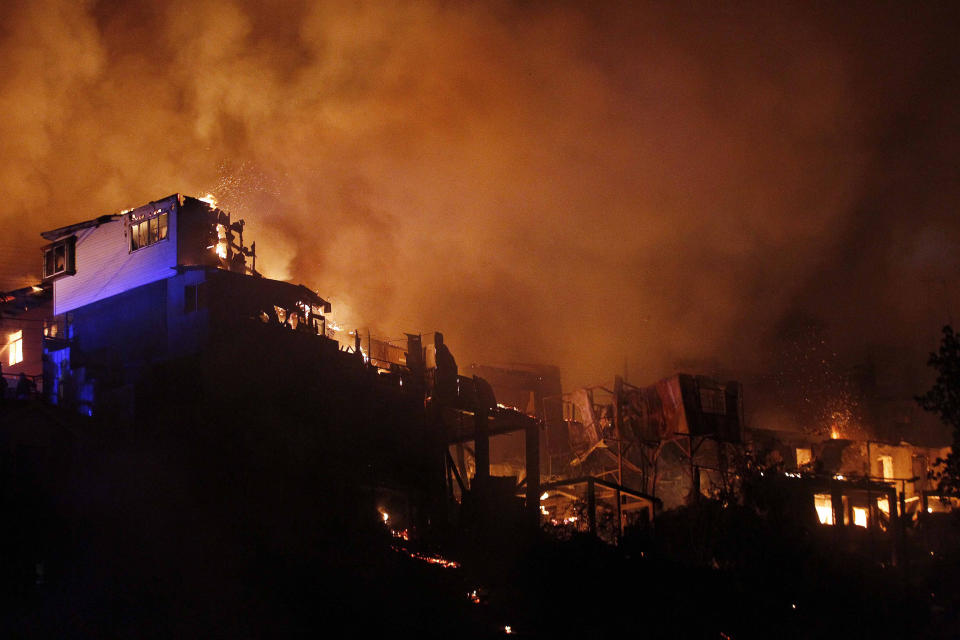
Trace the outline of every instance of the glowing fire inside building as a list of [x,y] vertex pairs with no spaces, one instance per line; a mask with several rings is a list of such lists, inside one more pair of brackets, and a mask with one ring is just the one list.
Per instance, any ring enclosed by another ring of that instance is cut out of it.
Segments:
[[[255,489],[286,477],[326,487],[317,518],[344,507],[337,494],[375,514],[395,553],[425,565],[461,570],[463,563],[426,544],[442,530],[537,532],[562,541],[583,537],[617,548],[638,531],[650,536],[662,519],[708,503],[726,509],[745,504],[758,477],[785,498],[784,512],[815,535],[841,535],[846,544],[862,544],[861,529],[882,540],[883,563],[902,563],[902,533],[938,512],[952,511],[953,503],[930,483],[931,471],[948,450],[866,438],[849,405],[826,411],[827,430],[767,430],[746,424],[744,383],[709,375],[678,373],[641,387],[618,375],[608,384],[564,390],[557,366],[507,362],[459,366],[442,333],[408,333],[400,340],[377,339],[368,328],[345,329],[335,319],[333,305],[308,286],[265,278],[257,269],[257,244],[244,242],[245,221],[233,219],[210,194],[201,199],[175,194],[146,205],[43,232],[43,281],[3,295],[6,333],[4,399],[29,402],[118,430],[210,452],[231,441],[230,465],[241,471],[246,509],[273,514],[274,498]],[[487,602],[475,589],[468,595],[474,605]]]

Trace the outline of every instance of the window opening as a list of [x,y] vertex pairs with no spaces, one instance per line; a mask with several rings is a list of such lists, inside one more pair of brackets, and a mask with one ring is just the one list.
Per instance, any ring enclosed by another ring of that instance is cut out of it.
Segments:
[[202,282],[195,285],[185,285],[184,290],[184,313],[190,313],[206,307],[206,283]]
[[22,330],[21,330],[8,335],[8,343],[7,347],[8,351],[8,365],[15,365],[23,361],[23,337]]
[[132,252],[166,239],[168,235],[168,212],[161,210],[156,210],[148,214],[130,214],[130,251]]
[[43,249],[43,276],[45,280],[60,275],[67,275],[75,273],[75,247],[76,237],[72,236],[58,241],[48,246]]
[[820,523],[826,525],[834,525],[832,498],[830,494],[815,494],[814,498],[815,502],[815,507]]
[[892,456],[888,455],[881,455],[878,459],[878,463],[880,475],[887,481],[893,480],[894,477],[893,460]]

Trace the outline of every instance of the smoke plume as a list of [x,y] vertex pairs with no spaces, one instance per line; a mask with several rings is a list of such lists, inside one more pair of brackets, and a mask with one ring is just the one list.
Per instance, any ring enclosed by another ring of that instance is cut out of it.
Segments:
[[443,330],[459,361],[538,361],[561,365],[567,386],[603,382],[628,367],[631,381],[649,383],[690,359],[716,361],[733,370],[777,368],[778,326],[793,314],[811,314],[827,324],[846,362],[885,357],[914,381],[942,326],[957,309],[960,94],[956,5],[794,4],[523,2],[269,2],[205,0],[67,2],[14,0],[0,5],[0,225],[0,276],[5,289],[38,280],[40,231],[139,205],[175,192],[216,195],[224,207],[244,219],[266,275],[304,283],[332,301],[341,321],[391,339],[406,332]]

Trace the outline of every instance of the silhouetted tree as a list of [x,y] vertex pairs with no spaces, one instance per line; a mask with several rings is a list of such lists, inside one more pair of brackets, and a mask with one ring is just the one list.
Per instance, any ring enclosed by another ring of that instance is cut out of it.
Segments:
[[943,336],[938,352],[929,354],[928,365],[936,370],[938,375],[934,384],[925,394],[915,399],[924,410],[934,413],[953,430],[953,443],[951,452],[945,460],[937,459],[938,469],[933,478],[939,481],[939,491],[952,495],[960,495],[960,336],[948,325],[943,328]]

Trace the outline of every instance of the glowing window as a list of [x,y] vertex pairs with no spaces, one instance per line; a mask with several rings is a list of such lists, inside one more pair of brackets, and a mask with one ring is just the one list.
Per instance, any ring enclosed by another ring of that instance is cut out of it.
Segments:
[[815,494],[814,498],[817,515],[821,524],[828,525],[834,525],[832,499],[830,494]]
[[880,474],[884,479],[888,481],[894,478],[893,460],[892,456],[887,455],[883,455],[878,457],[878,465]]
[[853,507],[854,525],[859,526],[865,528],[868,526],[867,508]]
[[23,341],[22,330],[8,335],[8,341],[7,345],[8,355],[8,365],[14,365],[23,361]]
[[130,251],[134,251],[166,239],[168,235],[168,212],[160,210],[147,214],[130,214]]
[[8,365],[14,365],[23,361],[23,339],[22,330],[8,335]]
[[796,456],[797,466],[800,467],[810,464],[812,460],[812,453],[811,449],[807,448],[796,448]]

